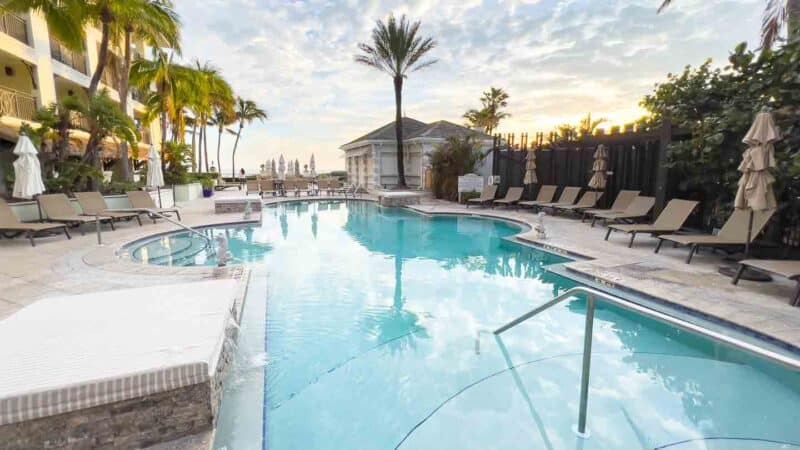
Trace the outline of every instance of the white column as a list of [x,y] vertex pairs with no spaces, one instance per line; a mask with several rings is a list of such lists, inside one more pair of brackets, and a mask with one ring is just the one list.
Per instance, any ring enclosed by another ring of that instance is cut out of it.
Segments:
[[52,60],[50,50],[49,33],[47,24],[43,16],[38,13],[30,13],[28,16],[30,45],[33,49],[37,90],[33,93],[37,96],[41,106],[46,106],[57,101],[55,82],[53,75]]
[[372,175],[373,183],[373,187],[378,188],[382,187],[381,172],[381,162],[382,160],[380,151],[377,145],[372,145],[373,165],[373,171]]

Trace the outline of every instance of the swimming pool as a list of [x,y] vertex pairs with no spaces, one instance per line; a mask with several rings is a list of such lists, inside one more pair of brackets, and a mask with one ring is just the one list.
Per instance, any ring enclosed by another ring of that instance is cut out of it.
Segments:
[[[798,373],[612,305],[599,303],[595,321],[588,417],[590,439],[578,439],[572,431],[577,416],[585,305],[583,298],[568,301],[496,337],[490,331],[577,284],[545,270],[548,265],[566,262],[564,258],[526,247],[508,239],[521,230],[512,223],[469,217],[429,217],[400,209],[382,209],[369,202],[320,202],[289,203],[265,208],[262,224],[206,229],[208,235],[227,234],[234,257],[253,269],[236,358],[227,382],[214,446],[218,449],[572,449],[800,449],[800,379]],[[214,264],[203,252],[193,255],[201,240],[179,233],[139,244],[131,253],[133,258],[159,264]]]

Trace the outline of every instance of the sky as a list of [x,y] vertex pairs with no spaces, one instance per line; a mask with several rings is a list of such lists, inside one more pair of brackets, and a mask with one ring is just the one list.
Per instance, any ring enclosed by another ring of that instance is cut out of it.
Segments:
[[[394,119],[393,85],[390,76],[354,62],[358,42],[368,42],[375,22],[391,13],[422,21],[421,32],[439,43],[430,55],[439,61],[429,68],[409,74],[404,87],[404,114],[423,121],[447,120],[461,124],[464,111],[479,107],[481,94],[491,86],[505,89],[510,95],[508,110],[512,117],[500,123],[499,133],[548,131],[560,123],[575,123],[587,113],[609,119],[610,124],[624,124],[644,114],[637,103],[671,72],[679,72],[687,65],[699,65],[708,57],[722,67],[731,49],[742,40],[757,47],[764,0],[676,0],[666,12],[655,14],[661,0],[421,0],[405,2],[370,0],[175,0],[183,25],[183,59],[208,61],[227,78],[238,95],[255,101],[270,114],[269,120],[244,127],[236,164],[253,174],[264,161],[274,158],[299,159],[302,167],[314,153],[318,172],[344,169],[341,145]],[[222,170],[228,173],[234,137],[223,135]],[[217,136],[209,134],[209,150],[215,154]]]

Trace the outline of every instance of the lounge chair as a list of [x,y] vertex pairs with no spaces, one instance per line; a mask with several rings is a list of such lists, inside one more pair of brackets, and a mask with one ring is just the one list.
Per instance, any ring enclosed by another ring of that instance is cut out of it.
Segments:
[[582,196],[578,202],[572,205],[555,205],[554,208],[556,212],[579,212],[584,209],[594,208],[603,195],[603,192],[599,191],[586,191]]
[[522,201],[518,202],[518,206],[525,206],[536,207],[542,204],[552,202],[556,192],[558,186],[552,185],[541,185],[535,201]]
[[493,184],[489,184],[484,187],[479,197],[470,199],[466,203],[466,207],[469,208],[469,205],[477,205],[482,206],[487,204],[491,204],[494,200],[497,190],[497,185]]
[[181,220],[180,211],[176,208],[161,208],[157,207],[154,201],[148,192],[144,191],[128,191],[126,194],[131,205],[132,209],[139,209],[148,214],[155,224],[157,216],[148,213],[153,212],[162,215],[176,214],[178,220]]
[[262,197],[266,194],[270,195],[275,196],[277,191],[276,191],[274,186],[274,182],[272,178],[266,178],[258,180],[258,186],[259,192]]
[[13,212],[11,208],[4,200],[0,199],[0,232],[6,237],[12,237],[24,233],[30,242],[31,246],[35,246],[34,238],[37,234],[42,233],[54,232],[61,231],[68,239],[72,239],[67,229],[67,225],[63,224],[25,223],[20,221]]
[[796,260],[769,260],[747,259],[739,262],[740,266],[732,281],[735,286],[739,281],[746,268],[750,268],[787,278],[791,280],[795,281],[796,285],[794,293],[789,303],[794,306],[800,306],[800,261]]
[[610,213],[622,213],[632,202],[639,194],[641,192],[637,190],[621,190],[610,208],[606,209],[592,208],[582,210],[582,221],[597,214]]
[[597,213],[593,215],[591,225],[593,226],[598,219],[604,220],[604,223],[621,221],[624,222],[629,222],[639,220],[648,216],[654,205],[655,201],[654,197],[637,196],[623,212],[615,212]]
[[226,181],[220,177],[218,183],[214,186],[214,190],[219,191],[224,190],[228,188],[237,188],[242,191],[242,185],[239,181],[234,181],[230,182]]
[[40,195],[37,199],[40,209],[46,216],[46,221],[61,223],[71,226],[77,226],[83,235],[85,232],[79,227],[85,223],[94,223],[98,217],[101,222],[109,223],[113,231],[114,228],[113,217],[102,215],[98,215],[94,217],[78,214],[72,206],[69,200],[65,194],[49,194],[45,195]]
[[536,205],[534,205],[540,208],[554,208],[560,206],[574,205],[582,188],[576,187],[566,186],[563,190],[557,202],[544,203]]
[[507,207],[513,205],[517,204],[521,198],[523,194],[524,188],[520,187],[510,187],[507,192],[505,197],[503,199],[493,200],[492,207],[499,205],[503,205]]
[[246,182],[246,194],[255,193],[261,194],[261,190],[260,183],[258,179],[247,179]]
[[356,195],[361,196],[361,189],[360,184],[351,184],[350,187],[346,188],[344,192],[345,199],[349,197],[348,196],[354,199],[356,198]]
[[648,233],[654,235],[673,233],[679,231],[687,219],[699,202],[679,199],[673,199],[667,205],[655,221],[651,224],[610,224],[604,240],[608,240],[612,231],[620,231],[632,235],[627,247],[631,248],[637,233]]
[[142,225],[140,214],[139,212],[122,212],[110,211],[103,196],[98,192],[79,192],[75,193],[75,197],[82,209],[84,215],[93,216],[100,215],[112,218],[112,223],[115,221],[136,219],[139,225]]
[[[716,247],[745,246],[749,244],[747,237],[751,211],[747,209],[737,209],[730,216],[717,235],[700,234],[690,235],[683,235],[671,234],[659,236],[659,243],[654,252],[658,253],[664,241],[669,241],[679,245],[689,246],[690,250],[686,261],[688,265],[691,261],[693,256],[701,246]],[[750,242],[759,235],[774,213],[775,209],[763,211],[754,211],[753,216],[753,222],[750,237]]]

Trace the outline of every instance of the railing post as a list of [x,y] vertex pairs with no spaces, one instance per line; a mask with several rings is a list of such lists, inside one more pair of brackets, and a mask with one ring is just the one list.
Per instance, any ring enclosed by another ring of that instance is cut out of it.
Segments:
[[588,401],[588,395],[592,347],[593,329],[593,322],[595,310],[595,299],[593,294],[589,293],[587,296],[587,306],[585,324],[584,346],[583,351],[581,379],[581,385],[579,411],[579,417],[576,431],[579,437],[584,438],[589,438],[589,433],[586,428]]

